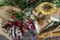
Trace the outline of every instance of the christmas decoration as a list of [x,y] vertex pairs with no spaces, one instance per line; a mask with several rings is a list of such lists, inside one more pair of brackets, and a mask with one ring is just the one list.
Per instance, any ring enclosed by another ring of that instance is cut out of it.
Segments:
[[[27,13],[22,12],[18,13],[18,12],[13,13],[11,17],[13,20],[9,20],[5,25],[3,28],[5,28],[5,29],[8,28],[10,29],[9,34],[11,36],[14,38],[23,38],[24,34],[25,33],[26,33],[31,30],[30,34],[33,35],[35,34],[35,28],[34,21],[29,17],[32,13],[31,14],[31,10],[27,11],[28,12],[24,11]],[[27,14],[28,16],[26,16]],[[29,14],[30,15],[28,15],[28,14]],[[6,26],[7,26],[8,27],[6,27]],[[32,30],[33,30],[33,31],[32,32]]]
[[[59,18],[57,19],[58,18],[54,17],[53,13],[55,13],[57,11],[57,7],[59,7],[59,2],[60,4],[59,0],[1,0],[0,3],[0,18],[1,16],[0,21],[0,26],[2,29],[0,31],[1,35],[2,33],[6,36],[7,33],[9,35],[6,37],[11,36],[13,40],[38,40],[36,35],[39,34],[40,37],[39,38],[41,37],[40,34],[44,35],[42,34],[48,31],[52,31],[52,32],[60,25]],[[5,31],[3,33],[3,30],[7,30]],[[49,16],[52,14],[53,16]],[[57,12],[56,14],[58,14]]]
[[[53,3],[47,2],[43,2],[45,3],[41,3],[41,4],[37,6],[35,10],[37,10],[38,13],[42,12],[40,13],[44,14],[50,14],[55,13],[57,9],[55,5]],[[54,11],[53,12],[53,10],[54,10]]]
[[0,4],[0,6],[11,5],[16,6],[16,5],[20,7],[22,9],[24,9],[28,7],[33,7],[34,8],[38,5],[43,2],[54,2],[51,0],[2,0]]

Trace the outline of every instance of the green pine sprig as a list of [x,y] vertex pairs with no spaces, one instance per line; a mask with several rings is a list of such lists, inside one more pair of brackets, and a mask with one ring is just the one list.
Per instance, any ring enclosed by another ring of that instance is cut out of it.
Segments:
[[13,14],[16,15],[16,19],[23,20],[23,16],[25,15],[21,12],[20,13],[17,12]]
[[54,0],[53,3],[56,4],[57,7],[60,7],[60,0]]

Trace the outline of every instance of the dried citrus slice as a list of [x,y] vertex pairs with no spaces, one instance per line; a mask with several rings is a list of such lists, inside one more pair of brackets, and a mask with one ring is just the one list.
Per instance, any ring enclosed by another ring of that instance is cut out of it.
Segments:
[[56,12],[57,8],[56,5],[52,4],[54,3],[47,2],[43,2],[45,3],[41,3],[39,6],[40,13],[41,11],[43,15],[44,14],[51,14],[55,12]]

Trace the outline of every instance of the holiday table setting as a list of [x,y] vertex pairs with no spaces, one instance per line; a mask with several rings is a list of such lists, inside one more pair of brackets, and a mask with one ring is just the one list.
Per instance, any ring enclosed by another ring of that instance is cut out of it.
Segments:
[[60,7],[59,3],[60,5],[60,0],[52,0],[54,1],[50,0],[0,0],[0,40],[56,40],[54,39],[59,40],[60,38],[59,39],[60,35],[60,12],[59,9],[60,11]]

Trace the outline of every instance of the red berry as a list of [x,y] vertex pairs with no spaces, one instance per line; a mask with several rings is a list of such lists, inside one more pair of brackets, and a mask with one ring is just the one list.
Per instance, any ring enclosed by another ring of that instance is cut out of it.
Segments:
[[23,21],[22,20],[18,20],[18,23],[23,23]]
[[23,29],[19,30],[21,31],[24,36],[24,30]]
[[15,26],[17,26],[17,22],[16,21],[14,22]]
[[8,25],[12,27],[14,24],[14,22],[12,21],[8,21]]
[[22,20],[18,20],[17,22],[17,26],[20,28],[22,28],[23,22]]
[[28,24],[32,24],[32,20],[28,20],[27,24],[28,22]]
[[33,29],[35,29],[35,26],[33,25],[30,27]]
[[21,29],[21,32],[24,33],[24,30]]
[[30,0],[30,2],[35,2],[37,0]]
[[14,14],[11,18],[15,19],[16,17]]
[[22,24],[20,23],[19,23],[16,25],[20,28],[22,28]]
[[27,30],[29,29],[28,25],[24,25],[24,29]]

